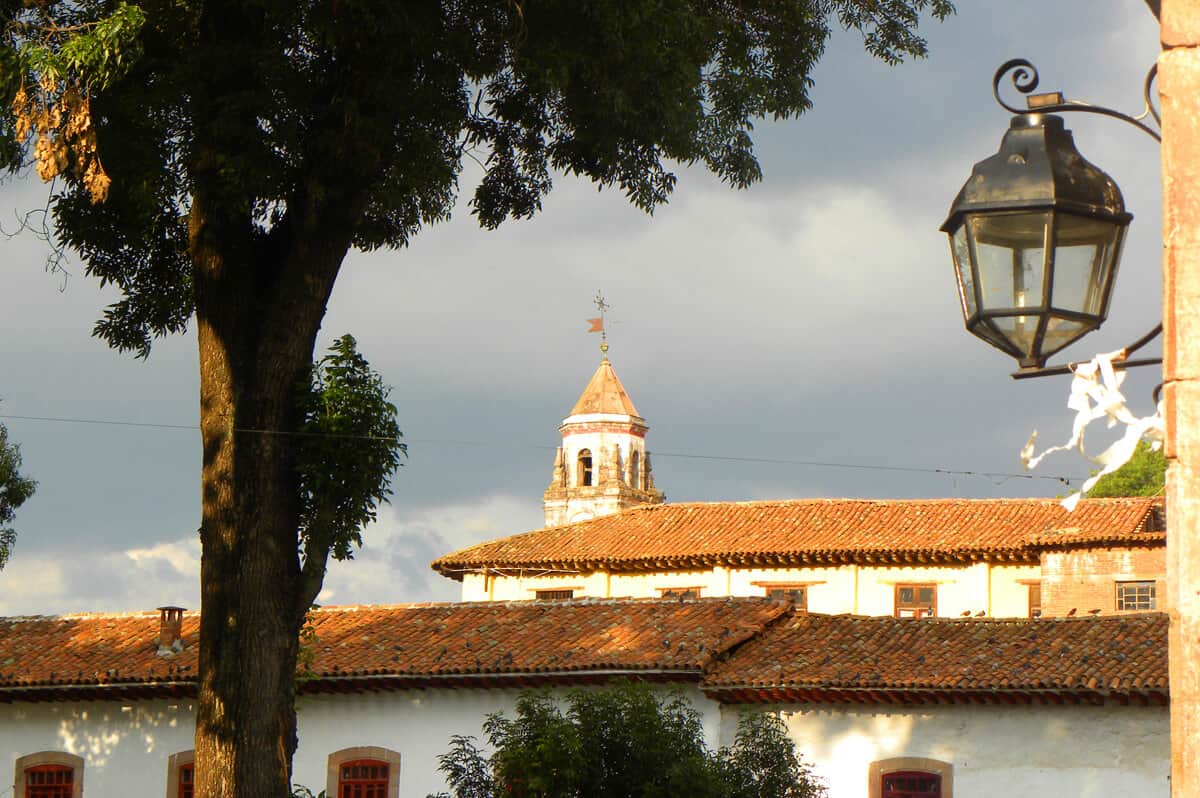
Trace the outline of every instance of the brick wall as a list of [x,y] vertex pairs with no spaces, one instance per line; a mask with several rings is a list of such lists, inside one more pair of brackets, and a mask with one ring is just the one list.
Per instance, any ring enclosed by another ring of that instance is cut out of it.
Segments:
[[1165,546],[1150,547],[1105,547],[1043,552],[1041,559],[1041,597],[1044,617],[1065,616],[1074,608],[1079,616],[1097,609],[1104,615],[1116,614],[1116,583],[1120,581],[1154,581],[1156,586],[1156,610],[1164,610],[1166,595],[1165,568]]

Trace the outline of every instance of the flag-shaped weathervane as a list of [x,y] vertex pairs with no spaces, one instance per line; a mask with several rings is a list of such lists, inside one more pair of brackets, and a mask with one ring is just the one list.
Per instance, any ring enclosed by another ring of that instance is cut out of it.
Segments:
[[604,359],[607,359],[608,345],[606,339],[605,314],[610,307],[598,289],[596,296],[593,301],[600,313],[599,317],[587,319],[590,325],[588,332],[601,332],[601,343],[600,348],[603,354]]

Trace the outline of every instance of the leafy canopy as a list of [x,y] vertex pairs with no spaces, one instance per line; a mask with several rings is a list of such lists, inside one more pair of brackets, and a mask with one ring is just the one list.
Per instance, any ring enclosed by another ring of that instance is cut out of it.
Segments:
[[14,519],[16,510],[33,495],[37,483],[22,476],[20,472],[22,461],[19,446],[9,441],[7,428],[0,423],[0,569],[4,566],[10,554],[16,538],[15,530],[8,526]]
[[1088,497],[1108,497],[1153,496],[1160,495],[1164,492],[1167,463],[1165,455],[1161,448],[1155,449],[1145,440],[1140,440],[1130,459],[1117,470],[1101,478],[1088,492]]
[[740,719],[734,745],[714,752],[707,747],[699,713],[677,692],[664,693],[644,684],[631,683],[604,689],[570,691],[562,701],[547,693],[524,693],[517,702],[517,717],[510,720],[498,714],[489,716],[483,727],[493,754],[485,756],[472,737],[452,737],[451,750],[438,759],[451,791],[429,798],[589,798],[593,796],[687,796],[695,798],[815,798],[825,795],[824,787],[799,757],[781,720],[771,714],[747,714]]
[[361,529],[375,520],[378,506],[390,496],[390,479],[406,449],[397,420],[397,409],[387,398],[391,390],[357,350],[357,342],[349,333],[336,340],[325,355],[312,366],[309,383],[299,391],[299,409],[302,417],[297,436],[297,468],[299,480],[300,513],[299,538],[304,558],[303,573],[308,581],[302,601],[305,607],[314,600],[330,554],[337,560],[352,559],[354,546],[362,546]]
[[[17,171],[33,161],[44,177],[56,177],[51,208],[60,244],[81,254],[87,272],[122,292],[94,330],[114,347],[146,356],[153,337],[183,330],[194,310],[188,216],[198,190],[211,198],[234,250],[264,272],[324,224],[329,238],[366,250],[404,245],[422,226],[450,216],[464,157],[484,167],[470,206],[484,227],[537,213],[557,171],[618,188],[647,212],[667,200],[675,184],[674,164],[702,164],[732,186],[745,187],[762,177],[750,137],[756,118],[790,118],[810,108],[811,73],[835,24],[861,32],[866,50],[889,63],[926,53],[917,26],[925,13],[941,19],[954,11],[950,0],[444,0],[381,3],[376,0],[247,0],[215,12],[202,0],[0,0],[0,167]],[[353,197],[344,219],[330,218],[341,196]]]

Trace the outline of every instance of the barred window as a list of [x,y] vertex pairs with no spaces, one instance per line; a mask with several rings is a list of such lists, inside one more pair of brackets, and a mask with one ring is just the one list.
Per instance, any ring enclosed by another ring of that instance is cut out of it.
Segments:
[[896,618],[916,618],[931,617],[936,615],[936,584],[896,584],[895,589],[895,597],[894,612]]
[[78,798],[81,794],[84,761],[81,757],[61,751],[45,751],[18,757],[16,761],[14,790],[12,794],[17,798]]
[[341,798],[386,798],[389,779],[387,762],[371,760],[359,760],[341,764],[337,796]]
[[773,584],[767,583],[763,585],[767,597],[774,600],[790,600],[797,609],[807,609],[807,585]]
[[329,755],[325,794],[333,798],[399,798],[400,754],[394,751],[376,746],[360,746],[340,750]]
[[573,598],[574,589],[549,589],[547,590],[539,590],[535,591],[535,597],[539,600],[567,600]]
[[178,772],[178,798],[193,798],[194,794],[194,764],[187,764],[179,767]]
[[1156,609],[1156,583],[1152,581],[1129,581],[1116,583],[1116,610],[1121,611],[1139,610],[1143,611]]
[[941,798],[941,779],[938,774],[915,771],[898,771],[884,774],[881,792],[882,798]]

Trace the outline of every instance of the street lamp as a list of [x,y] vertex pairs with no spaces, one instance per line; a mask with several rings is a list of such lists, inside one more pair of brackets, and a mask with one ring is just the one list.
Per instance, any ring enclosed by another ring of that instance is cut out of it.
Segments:
[[[1158,139],[1158,134],[1138,119],[1104,108],[1063,99],[1058,93],[1029,96],[1027,110],[1010,106],[1000,98],[999,83],[1011,71],[1013,84],[1022,94],[1030,94],[1038,84],[1037,70],[1025,59],[1015,59],[1002,65],[994,76],[993,91],[998,104],[1015,114],[996,154],[976,164],[953,204],[941,230],[949,236],[964,323],[968,331],[1017,359],[1021,369],[1014,377],[1065,372],[1063,368],[1045,369],[1047,358],[1101,325],[1106,318],[1127,227],[1133,216],[1126,211],[1120,189],[1111,177],[1082,157],[1061,117],[1049,112],[1078,111],[1097,113],[1129,121]],[[1156,330],[1125,350],[1131,351],[1154,337]],[[1153,69],[1146,82],[1147,96],[1154,76]],[[1147,99],[1147,114],[1153,113]]]

